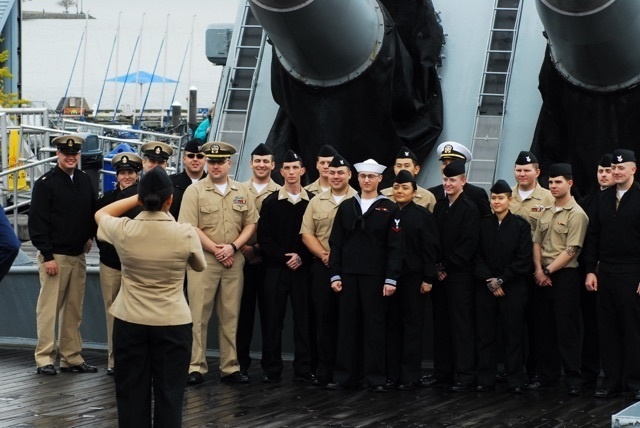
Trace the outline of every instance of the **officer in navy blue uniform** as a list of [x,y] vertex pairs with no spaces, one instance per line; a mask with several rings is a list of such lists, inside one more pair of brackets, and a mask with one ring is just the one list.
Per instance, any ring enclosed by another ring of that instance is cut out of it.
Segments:
[[617,395],[625,389],[631,392],[634,400],[640,400],[640,184],[633,180],[636,169],[636,157],[633,151],[625,149],[617,149],[612,154],[612,173],[615,185],[603,191],[596,202],[596,208],[590,218],[586,242],[585,257],[587,274],[586,283],[587,288],[597,292],[598,323],[602,368],[605,375],[601,385],[596,391],[595,396],[601,398],[609,398]]
[[282,334],[288,298],[290,298],[293,315],[294,345],[294,380],[311,383],[315,380],[311,365],[309,314],[310,290],[309,268],[311,263],[311,254],[303,243],[299,233],[304,213],[313,195],[301,187],[301,178],[305,171],[300,156],[289,149],[282,160],[281,173],[284,179],[284,186],[266,198],[262,204],[258,226],[258,243],[263,253],[264,262],[266,266],[263,289],[263,310],[262,319],[264,323],[263,352],[261,364],[264,371],[263,382],[268,383],[280,381],[283,366],[281,352]]
[[474,275],[480,281],[476,286],[476,327],[478,360],[477,373],[478,391],[483,392],[493,390],[495,380],[497,360],[496,345],[497,329],[502,331],[504,350],[506,379],[511,393],[521,393],[525,378],[523,350],[524,322],[525,307],[527,298],[527,277],[531,274],[532,258],[531,227],[527,220],[510,212],[509,205],[512,198],[512,188],[503,180],[498,180],[489,191],[494,215],[482,219],[480,227],[480,240],[475,262]]
[[[582,287],[581,298],[583,327],[582,362],[581,371],[585,381],[585,387],[595,387],[601,371],[599,343],[598,336],[597,307],[597,294],[593,291],[589,291],[586,287]],[[578,203],[590,218],[593,216],[597,205],[597,199],[604,190],[614,185],[611,168],[612,154],[608,153],[601,157],[598,163],[597,173],[597,177],[599,188],[579,199]],[[579,265],[578,267],[583,283],[586,276],[586,272],[584,258],[584,251],[579,254]]]
[[472,264],[477,248],[479,238],[480,214],[476,205],[463,191],[466,180],[464,160],[458,160],[448,164],[443,171],[443,185],[448,197],[437,201],[434,211],[438,227],[442,252],[438,268],[438,279],[432,292],[434,323],[434,375],[421,381],[422,386],[444,386],[455,382],[451,387],[451,391],[466,391],[471,387],[475,379],[474,303],[475,299]]
[[58,330],[59,339],[60,371],[79,373],[96,373],[98,368],[86,364],[81,356],[82,342],[80,332],[86,275],[85,253],[89,252],[97,228],[93,217],[96,207],[96,197],[90,177],[77,167],[84,138],[78,135],[63,135],[53,139],[52,144],[56,146],[58,161],[56,166],[37,180],[33,189],[28,226],[32,243],[37,248],[41,288],[36,309],[38,342],[35,353],[38,374],[53,375],[57,373],[54,365],[58,351],[56,347],[56,319],[60,322]]
[[[386,383],[385,338],[387,297],[394,293],[402,265],[402,243],[400,233],[392,229],[393,219],[398,208],[396,204],[377,192],[385,167],[370,159],[354,165],[357,171],[361,192],[340,204],[334,222],[329,240],[330,246],[329,266],[331,277],[331,288],[339,294],[339,320],[336,362],[332,382],[326,386],[330,389],[356,388],[360,380],[361,354],[364,361],[363,373],[365,384],[375,392],[384,392]],[[360,355],[360,343],[364,347]]]
[[404,254],[402,270],[396,291],[389,299],[389,315],[387,329],[387,375],[392,384],[403,390],[412,389],[419,381],[421,373],[422,353],[422,338],[426,298],[437,278],[436,264],[439,259],[440,242],[435,218],[425,207],[417,205],[413,200],[417,189],[415,178],[409,171],[400,170],[394,180],[392,189],[394,198],[399,207],[394,218],[393,228],[400,231],[402,237]]
[[192,139],[187,143],[183,149],[182,162],[183,160],[183,171],[169,176],[174,185],[173,192],[173,201],[169,212],[177,219],[178,217],[183,195],[187,187],[196,182],[201,180],[206,177],[206,172],[204,167],[206,162],[204,153],[202,153],[200,149],[202,142],[198,139]]
[[[100,283],[104,303],[107,326],[108,354],[107,375],[115,375],[112,334],[113,330],[114,318],[109,311],[120,289],[122,276],[120,258],[114,246],[95,238],[98,246],[100,255]],[[122,152],[112,158],[111,164],[116,173],[117,183],[115,189],[106,192],[98,198],[97,205],[98,210],[114,202],[137,194],[139,174],[142,168],[142,159],[134,153]],[[142,207],[136,207],[125,214],[125,216],[132,219],[142,211]]]
[[[468,164],[472,159],[472,153],[463,145],[453,141],[447,141],[440,144],[437,149],[440,154],[441,169],[443,170],[449,163],[461,160]],[[467,197],[475,203],[482,217],[488,216],[492,214],[487,193],[484,189],[469,183],[465,181],[464,190]],[[428,189],[438,200],[447,198],[446,193],[442,184],[441,184]]]

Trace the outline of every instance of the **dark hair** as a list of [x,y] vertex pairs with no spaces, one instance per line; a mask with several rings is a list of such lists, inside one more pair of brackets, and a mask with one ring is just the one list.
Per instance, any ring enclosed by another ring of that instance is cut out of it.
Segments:
[[173,188],[170,188],[157,192],[143,194],[139,193],[139,198],[142,202],[143,208],[146,211],[160,211],[162,208],[164,203],[172,196],[173,192]]
[[171,181],[163,168],[155,167],[143,175],[138,186],[138,196],[143,205],[143,209],[147,211],[160,211],[164,203],[170,198],[173,193],[173,186]]

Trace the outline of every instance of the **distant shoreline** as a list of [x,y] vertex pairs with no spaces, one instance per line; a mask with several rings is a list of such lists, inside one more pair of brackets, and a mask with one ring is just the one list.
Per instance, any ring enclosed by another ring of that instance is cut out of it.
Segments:
[[60,13],[46,12],[43,10],[42,12],[36,11],[22,11],[22,20],[45,19],[97,19],[89,14],[83,13]]

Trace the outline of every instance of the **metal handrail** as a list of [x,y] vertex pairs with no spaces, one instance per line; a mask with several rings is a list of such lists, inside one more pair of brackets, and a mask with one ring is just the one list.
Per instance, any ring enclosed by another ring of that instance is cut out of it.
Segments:
[[[57,156],[53,156],[42,160],[36,161],[27,160],[27,164],[10,168],[4,171],[0,171],[0,179],[11,174],[14,174],[14,184],[17,182],[18,173],[23,170],[29,170],[29,181],[34,184],[35,180],[33,169],[38,166],[51,163],[53,161],[57,160]],[[12,210],[13,220],[13,227],[16,234],[18,233],[18,208],[30,204],[30,200],[17,203],[19,190],[17,185],[14,185],[12,190],[13,198],[13,204],[3,207],[5,212],[6,213]],[[6,195],[6,191],[2,189],[2,195]]]

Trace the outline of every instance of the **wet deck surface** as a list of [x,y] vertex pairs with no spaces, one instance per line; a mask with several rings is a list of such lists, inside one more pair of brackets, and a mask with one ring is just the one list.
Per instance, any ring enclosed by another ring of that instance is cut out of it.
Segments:
[[[253,381],[247,385],[228,385],[219,383],[217,373],[207,374],[204,384],[186,389],[183,418],[183,427],[316,427],[320,426],[349,427],[376,426],[397,427],[611,427],[611,416],[635,402],[622,397],[609,400],[592,399],[593,390],[589,390],[579,397],[569,397],[561,384],[539,393],[530,392],[517,396],[507,394],[505,385],[498,384],[496,393],[450,393],[435,389],[418,389],[414,391],[390,391],[384,394],[365,391],[330,391],[291,381],[292,371],[289,363],[279,384],[262,384],[260,367],[254,365],[249,373]],[[87,362],[101,368],[98,374],[79,374],[59,373],[55,376],[36,375],[33,359],[33,348],[0,347],[0,427],[117,427],[117,414],[113,379],[105,374],[106,351],[86,350],[82,353]],[[209,358],[210,366],[217,367],[217,358]]]

